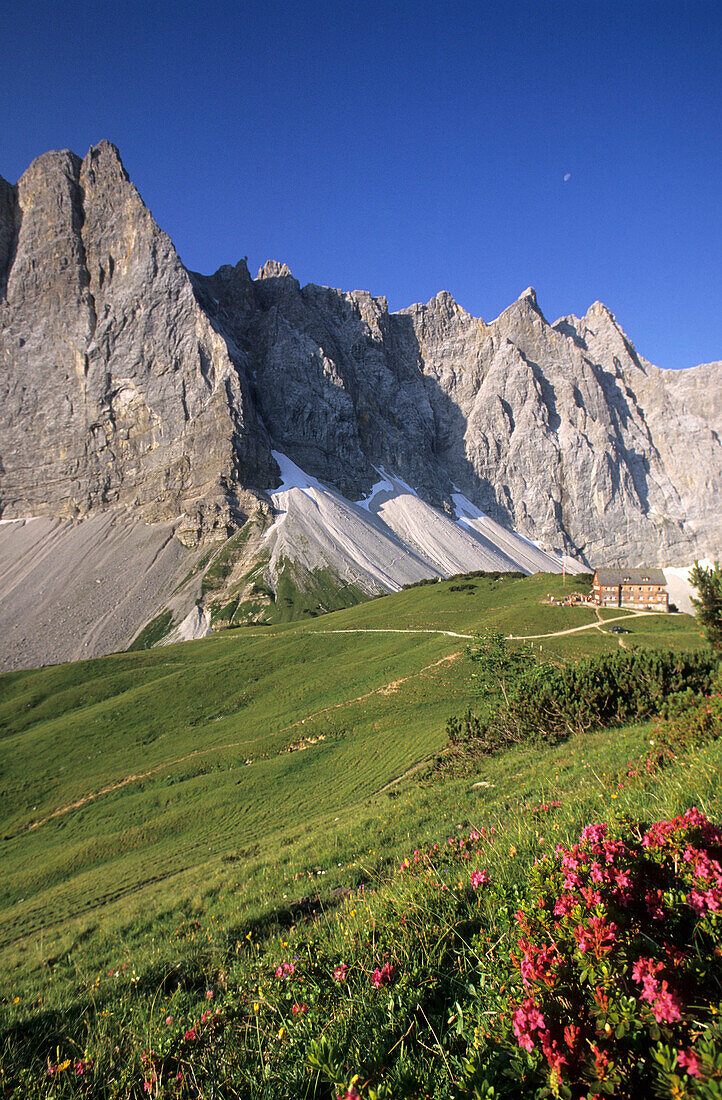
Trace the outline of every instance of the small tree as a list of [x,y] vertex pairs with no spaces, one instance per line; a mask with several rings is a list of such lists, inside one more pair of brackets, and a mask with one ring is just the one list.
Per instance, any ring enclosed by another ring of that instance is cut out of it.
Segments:
[[689,580],[697,591],[698,597],[692,597],[692,602],[696,609],[696,617],[710,645],[717,651],[722,651],[722,568],[717,560],[711,568],[703,568],[696,560],[689,574]]
[[478,665],[478,671],[473,674],[477,682],[477,694],[480,699],[486,700],[493,699],[501,695],[508,706],[509,692],[524,670],[536,661],[534,655],[528,645],[510,647],[506,638],[500,631],[492,629],[482,634],[475,634],[474,639],[466,648],[467,655]]

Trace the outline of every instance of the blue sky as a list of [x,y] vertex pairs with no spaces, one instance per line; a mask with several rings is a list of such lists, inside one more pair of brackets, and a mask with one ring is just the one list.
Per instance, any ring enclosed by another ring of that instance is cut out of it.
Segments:
[[14,182],[34,157],[49,148],[71,148],[82,155],[103,136],[117,143],[132,180],[189,267],[207,272],[247,254],[252,272],[269,257],[286,261],[300,280],[387,295],[393,310],[448,289],[467,310],[491,320],[531,283],[549,320],[570,312],[582,314],[596,298],[608,304],[641,353],[660,366],[677,368],[722,358],[722,10],[717,2],[602,0],[594,2],[347,2],[195,2],[39,0],[10,5],[0,4],[2,34],[0,174]]

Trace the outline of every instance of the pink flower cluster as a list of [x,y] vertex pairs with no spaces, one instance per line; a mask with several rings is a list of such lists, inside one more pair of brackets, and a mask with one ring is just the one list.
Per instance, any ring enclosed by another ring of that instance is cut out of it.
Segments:
[[660,981],[656,975],[664,969],[663,964],[647,957],[639,957],[632,970],[632,976],[635,981],[642,985],[641,999],[649,1003],[656,1020],[660,1022],[672,1023],[681,1019],[680,1003],[677,994],[670,990],[666,980]]
[[699,1077],[701,1072],[698,1057],[694,1050],[690,1049],[686,1051],[682,1050],[677,1052],[677,1061],[680,1066],[685,1069],[689,1076]]
[[547,1060],[550,1069],[558,1074],[562,1066],[567,1064],[567,1060],[559,1049],[557,1041],[552,1038],[546,1026],[545,1020],[533,998],[529,997],[512,1013],[512,1026],[520,1047],[528,1051],[532,1051],[538,1041]]
[[653,849],[672,845],[678,840],[681,833],[694,829],[699,831],[701,839],[707,844],[722,845],[722,830],[712,825],[704,814],[694,806],[683,814],[670,820],[657,822],[643,835],[642,842],[644,847]]
[[275,977],[287,979],[293,976],[295,972],[295,965],[292,963],[283,962],[275,969]]
[[371,983],[376,989],[384,986],[390,984],[393,979],[395,971],[391,963],[387,962],[380,968],[376,968],[372,971],[371,978]]
[[555,944],[551,944],[541,947],[520,937],[518,945],[521,952],[519,966],[524,986],[528,988],[534,983],[541,983],[551,986],[554,982],[556,973],[561,961],[561,957]]
[[[546,1064],[547,1085],[556,1088],[563,1070],[573,1090],[594,1078],[614,1083],[622,1071],[615,1028],[638,999],[633,1033],[638,1043],[659,1041],[650,1020],[667,1028],[666,1041],[693,1039],[685,1013],[686,1001],[696,1006],[718,998],[717,974],[699,967],[701,944],[708,941],[707,960],[718,940],[718,913],[722,912],[722,832],[695,807],[681,815],[640,830],[630,827],[615,835],[605,823],[589,824],[572,847],[561,846],[535,864],[533,895],[516,914],[519,936],[509,958],[521,978],[521,991],[509,994],[510,1027],[520,1049],[539,1052],[538,1068]],[[676,1062],[690,1077],[705,1076],[699,1054],[690,1043],[676,1047]],[[654,956],[639,954],[642,942],[657,946]],[[584,1005],[570,1024],[569,1004]],[[649,932],[650,917],[656,922],[653,939]]]
[[491,879],[486,869],[482,869],[481,871],[476,870],[471,873],[470,882],[473,889],[475,891],[481,886],[488,885],[491,883]]
[[613,921],[608,921],[603,917],[592,916],[586,926],[581,924],[573,929],[574,936],[582,953],[591,953],[597,958],[611,951],[617,939],[617,926]]

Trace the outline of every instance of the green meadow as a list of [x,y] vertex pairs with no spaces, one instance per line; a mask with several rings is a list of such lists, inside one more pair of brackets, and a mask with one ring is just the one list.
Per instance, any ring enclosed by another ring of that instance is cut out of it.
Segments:
[[[137,982],[189,962],[200,942],[176,938],[179,922],[199,922],[204,973],[228,968],[229,944],[259,943],[320,913],[330,914],[358,884],[380,883],[391,866],[413,847],[467,824],[501,820],[518,847],[529,848],[524,811],[532,801],[558,797],[566,801],[569,829],[591,810],[615,810],[617,797],[607,778],[646,749],[654,724],[588,734],[552,748],[520,747],[480,762],[475,777],[429,779],[427,764],[444,751],[446,720],[475,697],[474,668],[463,651],[471,634],[493,628],[512,636],[533,636],[545,659],[618,652],[621,643],[588,607],[563,608],[544,601],[570,591],[574,579],[539,575],[527,578],[472,577],[422,585],[308,621],[224,630],[201,641],[109,656],[102,659],[9,674],[0,678],[0,781],[3,877],[0,881],[0,959],[8,989],[2,1005],[6,1035],[36,1035],[37,1050],[77,1043],[78,1022],[107,969],[127,968]],[[703,645],[696,622],[688,616],[633,616],[622,645],[692,649]],[[718,795],[718,762],[712,750],[694,776],[695,797],[710,805]],[[661,785],[660,804],[679,802],[679,784],[665,794]]]

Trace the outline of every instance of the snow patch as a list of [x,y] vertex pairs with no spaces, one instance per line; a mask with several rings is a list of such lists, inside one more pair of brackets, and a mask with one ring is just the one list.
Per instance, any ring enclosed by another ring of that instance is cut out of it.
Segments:
[[[328,567],[343,578],[370,590],[379,586],[391,591],[421,577],[481,570],[562,572],[562,560],[490,519],[454,486],[455,519],[424,501],[410,484],[382,466],[373,467],[379,477],[363,500],[352,502],[304,471],[285,454],[272,451],[281,473],[281,485],[270,494],[278,514],[263,538],[272,547],[269,568],[272,573],[282,559],[295,560],[310,569]],[[567,563],[568,572],[581,571],[578,563]]]
[[317,479],[307,474],[287,456],[273,449],[272,454],[280,469],[282,482],[278,488],[271,492],[274,497],[298,488],[311,499],[315,499],[311,490],[324,491]]

